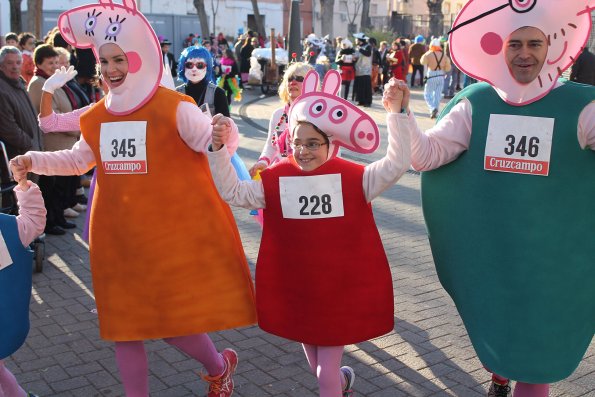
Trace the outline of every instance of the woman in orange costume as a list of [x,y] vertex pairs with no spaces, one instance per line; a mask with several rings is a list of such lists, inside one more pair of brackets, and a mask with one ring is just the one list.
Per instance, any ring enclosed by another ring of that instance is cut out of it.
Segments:
[[110,89],[108,95],[80,117],[82,139],[70,150],[47,153],[32,152],[14,159],[11,165],[18,179],[31,170],[40,174],[81,174],[97,164],[97,181],[90,222],[90,258],[102,338],[116,341],[116,356],[127,397],[148,397],[147,363],[143,339],[162,338],[202,363],[208,372],[203,378],[209,382],[209,397],[227,397],[233,393],[232,375],[237,363],[237,354],[229,348],[219,354],[206,333],[255,323],[254,292],[238,232],[229,208],[219,197],[211,178],[205,154],[212,130],[231,131],[236,141],[229,147],[233,152],[237,146],[237,126],[229,119],[217,114],[212,122],[198,109],[190,97],[159,86],[162,71],[161,54],[156,35],[133,1],[124,1],[123,6],[102,0],[99,4],[78,7],[61,15],[58,24],[64,38],[75,47],[92,47],[101,65],[101,72]]

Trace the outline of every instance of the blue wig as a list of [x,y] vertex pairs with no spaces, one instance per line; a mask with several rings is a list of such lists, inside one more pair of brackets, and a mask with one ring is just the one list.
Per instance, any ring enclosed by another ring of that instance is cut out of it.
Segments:
[[188,59],[201,58],[205,60],[207,64],[207,71],[205,77],[206,81],[213,81],[213,62],[212,57],[209,51],[205,48],[201,46],[192,46],[184,49],[181,54],[179,59],[178,68],[178,78],[184,82],[184,83],[188,83],[188,80],[185,75],[185,67],[184,65]]

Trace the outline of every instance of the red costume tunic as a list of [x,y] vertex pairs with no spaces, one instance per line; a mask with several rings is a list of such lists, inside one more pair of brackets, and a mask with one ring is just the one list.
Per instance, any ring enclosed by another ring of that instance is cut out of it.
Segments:
[[[262,172],[266,204],[262,240],[256,270],[257,308],[260,327],[267,332],[296,341],[314,345],[337,346],[361,342],[390,332],[394,325],[394,307],[392,281],[389,265],[375,223],[371,207],[366,201],[362,185],[364,167],[338,158],[331,159],[312,172],[301,171],[291,157]],[[306,177],[339,173],[341,181],[344,215],[339,217],[311,219],[294,219],[284,218],[280,192],[280,177]]]

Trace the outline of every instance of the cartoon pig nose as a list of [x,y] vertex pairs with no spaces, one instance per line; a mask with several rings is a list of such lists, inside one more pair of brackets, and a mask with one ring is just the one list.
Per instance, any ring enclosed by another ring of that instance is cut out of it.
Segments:
[[372,122],[369,118],[361,117],[354,125],[352,131],[352,141],[355,147],[363,149],[368,151],[372,151],[376,149],[379,143],[378,135],[376,126]]

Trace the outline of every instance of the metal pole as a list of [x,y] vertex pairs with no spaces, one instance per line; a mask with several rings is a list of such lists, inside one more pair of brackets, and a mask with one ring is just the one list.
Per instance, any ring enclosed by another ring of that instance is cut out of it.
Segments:
[[289,17],[289,29],[287,41],[288,48],[288,52],[289,62],[293,61],[292,54],[296,53],[296,60],[300,60],[302,52],[301,38],[300,19],[299,0],[292,0],[291,5]]

